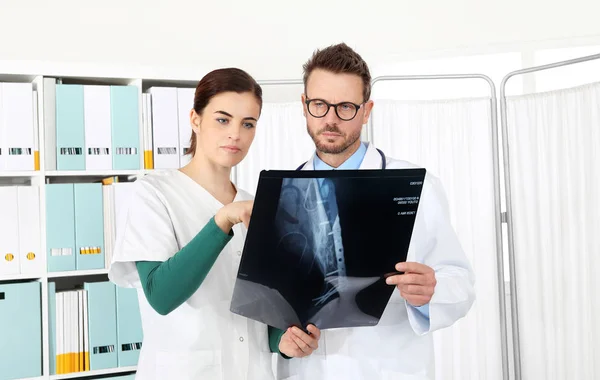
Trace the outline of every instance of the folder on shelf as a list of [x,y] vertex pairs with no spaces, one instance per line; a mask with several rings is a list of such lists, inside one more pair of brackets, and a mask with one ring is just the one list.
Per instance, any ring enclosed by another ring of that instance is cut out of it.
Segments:
[[[0,119],[0,172],[4,171],[6,168],[5,161],[6,151],[6,147],[5,142],[3,136],[6,134],[4,130],[4,124],[1,118]],[[3,87],[1,83],[0,84],[0,114],[1,114],[3,106],[2,107],[3,101]]]
[[114,221],[115,219],[113,215],[114,209],[114,186],[109,184],[102,187],[103,203],[104,240],[105,264],[105,268],[109,268],[112,260],[114,237]]
[[115,284],[108,282],[84,283],[84,289],[87,290],[88,304],[89,349],[90,363],[90,369],[95,370],[113,368],[118,367],[118,359],[116,347],[117,343],[116,299]]
[[116,287],[117,335],[118,367],[125,367],[137,365],[140,351],[142,346],[143,335],[140,312],[139,308],[137,290],[134,288],[128,288]]
[[0,275],[15,274],[20,274],[19,236],[18,209],[18,190],[16,186],[9,186],[5,187],[0,187]]
[[144,169],[154,169],[153,156],[153,149],[152,126],[152,118],[151,95],[149,94],[142,94],[143,114],[143,139],[144,143],[143,147],[144,151]]
[[76,183],[74,186],[75,231],[76,263],[76,270],[82,270],[101,269],[105,267],[104,236],[103,204],[102,195],[102,183]]
[[41,239],[40,206],[40,194],[38,186],[20,186],[17,188],[18,196],[18,215],[19,241],[20,273],[25,274],[40,274],[46,272],[45,254],[42,252]]
[[168,87],[150,87],[152,110],[152,116],[153,160],[155,169],[172,169],[179,168],[180,161],[178,152],[179,142],[177,94],[177,89]]
[[140,169],[140,140],[139,89],[135,86],[111,86],[110,91],[112,135],[113,151],[113,170],[136,170]]
[[56,84],[56,153],[57,159],[56,170],[85,170],[86,164],[84,150],[85,146],[84,89],[83,85],[67,84]]
[[0,335],[0,380],[38,377],[42,375],[42,343],[41,298],[41,282],[27,282],[26,283],[0,284]]
[[44,78],[42,82],[42,95],[41,100],[43,104],[43,117],[40,126],[43,130],[44,140],[44,162],[45,170],[56,170],[57,164],[56,115],[56,78]]
[[3,123],[4,135],[0,141],[3,141],[2,147],[6,170],[17,171],[26,171],[35,169],[34,158],[34,131],[33,88],[31,83],[2,83],[2,105],[0,108],[0,123]]
[[56,358],[57,352],[57,325],[56,290],[56,284],[53,282],[48,282],[48,330],[49,350],[48,354],[49,360],[49,372],[51,376],[57,374],[57,368],[56,366],[57,362]]
[[85,85],[83,89],[84,91],[84,113],[85,135],[85,158],[86,170],[112,170],[112,156],[111,119],[111,97],[110,86],[94,85]]
[[33,90],[33,113],[34,133],[33,138],[34,136],[34,170],[37,171],[41,170],[39,138],[40,135],[39,128],[40,125],[39,120],[39,94],[37,90]]
[[133,194],[133,190],[134,182],[124,182],[120,183],[113,184],[114,188],[113,202],[114,202],[114,234],[115,240],[121,233],[125,226],[126,213],[130,198]]
[[74,195],[74,188],[73,184],[48,184],[46,187],[46,255],[48,272],[65,271],[71,271],[76,269],[75,240],[75,218]]
[[180,167],[185,166],[191,160],[191,155],[186,154],[190,147],[190,142],[192,131],[190,117],[190,112],[193,108],[195,92],[195,88],[177,88],[178,106],[178,115],[179,137]]

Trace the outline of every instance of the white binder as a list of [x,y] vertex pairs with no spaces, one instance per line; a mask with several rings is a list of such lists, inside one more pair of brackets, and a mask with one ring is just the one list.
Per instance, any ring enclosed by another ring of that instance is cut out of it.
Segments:
[[2,109],[0,112],[0,122],[3,126],[4,135],[0,140],[3,141],[2,154],[4,158],[5,170],[12,171],[27,171],[35,169],[34,160],[34,121],[33,98],[33,88],[31,83],[2,83]]
[[20,273],[19,241],[18,216],[18,199],[16,186],[9,186],[0,188],[0,276],[9,274],[11,275]]
[[20,186],[17,188],[18,204],[19,251],[20,261],[20,273],[25,274],[40,274],[46,272],[46,266],[45,253],[41,248],[40,198],[38,186]]
[[187,155],[185,154],[190,147],[190,139],[192,132],[190,117],[190,112],[193,108],[195,89],[193,88],[177,88],[178,106],[178,114],[179,136],[179,143],[180,167],[184,166],[191,160],[191,155]]
[[177,88],[153,87],[149,91],[151,95],[153,138],[154,169],[174,169],[179,168],[179,141],[177,95]]
[[114,183],[114,193],[113,197],[114,203],[114,229],[115,243],[122,233],[125,225],[125,221],[127,216],[127,210],[130,199],[133,193],[133,182],[122,182],[120,183]]
[[84,85],[84,110],[85,138],[86,170],[108,170],[112,169],[112,148],[111,123],[110,86],[90,85]]
[[3,87],[0,82],[0,172],[4,171],[6,170],[5,157],[6,154],[5,133],[6,135],[3,121]]

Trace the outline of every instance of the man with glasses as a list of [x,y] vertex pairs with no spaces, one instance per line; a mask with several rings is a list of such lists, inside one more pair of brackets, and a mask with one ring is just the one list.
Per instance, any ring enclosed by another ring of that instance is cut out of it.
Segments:
[[[407,259],[389,270],[403,273],[386,278],[386,283],[397,288],[390,300],[378,325],[371,327],[341,328],[322,331],[318,349],[311,356],[301,359],[279,360],[278,378],[283,379],[322,379],[326,380],[349,379],[435,379],[432,332],[451,325],[466,315],[474,300],[474,275],[450,222],[445,194],[439,180],[428,171],[423,187]],[[302,97],[308,132],[314,142],[316,150],[310,160],[300,165],[297,170],[389,169],[416,168],[411,163],[390,158],[371,144],[360,140],[362,128],[367,122],[374,104],[371,98],[371,76],[366,62],[353,50],[345,44],[338,44],[316,51],[304,66],[304,93]],[[394,233],[381,224],[381,233]],[[379,223],[374,219],[368,223]]]

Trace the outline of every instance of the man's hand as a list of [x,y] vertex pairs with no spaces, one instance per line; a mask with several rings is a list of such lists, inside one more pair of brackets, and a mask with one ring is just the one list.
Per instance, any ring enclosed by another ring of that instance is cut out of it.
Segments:
[[312,352],[318,348],[318,341],[320,337],[320,330],[311,324],[307,328],[311,335],[309,335],[297,327],[289,327],[280,340],[279,347],[280,352],[289,357],[302,357],[309,356]]
[[395,265],[398,272],[404,272],[404,274],[391,276],[386,279],[386,283],[390,285],[396,285],[399,290],[402,297],[411,305],[417,307],[422,306],[429,303],[434,293],[435,287],[437,283],[435,276],[435,271],[430,267],[426,265],[414,262],[402,262]]

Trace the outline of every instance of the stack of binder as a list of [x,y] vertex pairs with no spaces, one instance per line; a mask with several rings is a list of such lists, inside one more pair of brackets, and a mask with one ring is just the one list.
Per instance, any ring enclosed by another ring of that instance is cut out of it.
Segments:
[[45,256],[41,250],[41,235],[39,186],[1,186],[0,192],[0,275],[35,274],[41,274],[45,272]]
[[82,289],[56,292],[56,285],[52,282],[48,283],[49,301],[50,374],[61,374],[133,366],[137,365],[143,339],[143,334],[136,289],[116,287],[112,282],[85,282]]
[[45,77],[44,105],[49,111],[45,115],[46,157],[46,168],[54,170],[140,170],[140,143],[139,88],[135,86],[63,84],[57,84],[55,79]]
[[[190,112],[193,108],[195,88],[151,87],[148,94],[143,94],[143,112],[144,134],[143,138],[147,157],[145,164],[146,169],[173,169],[182,167],[189,162],[190,156],[186,154],[190,147],[190,140],[192,132],[190,121]],[[152,151],[152,157],[149,156]]]
[[73,183],[68,184],[46,184],[46,244],[47,268],[48,272],[98,269],[105,268],[103,204],[101,183]]
[[108,269],[111,263],[113,251],[117,235],[124,227],[124,215],[129,199],[132,194],[133,182],[117,182],[107,185],[100,183],[83,183],[51,184],[46,185],[46,242],[47,272],[104,269]]
[[38,140],[37,99],[37,92],[33,90],[33,85],[29,83],[0,83],[0,171],[31,171],[40,169]]

